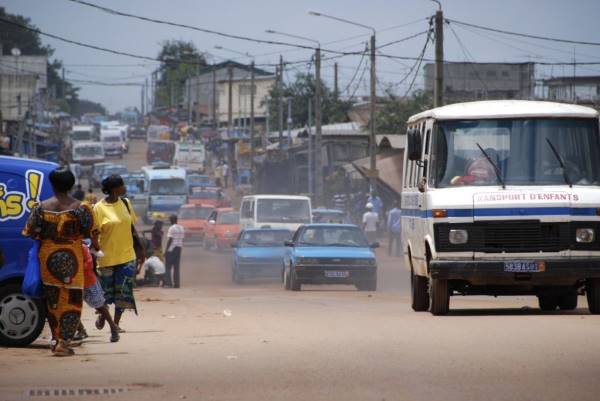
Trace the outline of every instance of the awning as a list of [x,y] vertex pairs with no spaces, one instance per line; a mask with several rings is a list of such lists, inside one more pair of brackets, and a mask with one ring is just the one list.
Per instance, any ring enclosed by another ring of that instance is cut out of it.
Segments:
[[[378,183],[382,184],[398,194],[400,194],[402,190],[402,181],[404,154],[404,150],[403,149],[376,155],[376,167],[379,173],[378,176]],[[369,157],[353,161],[352,165],[360,172],[363,177],[368,178],[368,174],[370,163],[370,159]]]

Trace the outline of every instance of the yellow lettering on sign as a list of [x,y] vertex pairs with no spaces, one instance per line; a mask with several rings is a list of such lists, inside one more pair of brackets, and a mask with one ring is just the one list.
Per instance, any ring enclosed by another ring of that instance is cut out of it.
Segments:
[[43,175],[41,172],[34,170],[28,170],[26,173],[26,186],[27,194],[17,191],[7,191],[7,187],[6,184],[0,183],[0,221],[4,221],[12,219],[18,219],[22,217],[26,211],[30,211],[40,200],[39,198],[42,190]]

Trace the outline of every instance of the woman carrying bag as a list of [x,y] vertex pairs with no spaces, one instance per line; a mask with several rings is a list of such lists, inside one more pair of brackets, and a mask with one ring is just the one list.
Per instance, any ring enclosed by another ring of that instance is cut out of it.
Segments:
[[[137,313],[133,290],[135,277],[144,261],[145,257],[135,231],[134,224],[137,217],[128,199],[120,198],[125,194],[126,190],[122,177],[118,175],[112,175],[102,180],[102,192],[107,196],[94,205],[95,223],[95,232],[104,255],[97,259],[99,278],[107,304],[115,304],[114,321],[118,327],[124,310],[130,309]],[[103,329],[105,322],[104,316],[99,316],[96,322],[96,328]],[[134,243],[138,251],[137,257]],[[120,327],[119,332],[125,332]]]

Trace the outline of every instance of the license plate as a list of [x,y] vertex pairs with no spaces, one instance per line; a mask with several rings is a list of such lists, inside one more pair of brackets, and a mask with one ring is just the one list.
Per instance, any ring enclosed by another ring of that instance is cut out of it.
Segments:
[[545,272],[545,262],[541,261],[512,261],[510,262],[504,262],[504,271],[507,272],[522,273]]
[[345,278],[349,277],[349,272],[347,271],[325,271],[325,277],[330,278]]

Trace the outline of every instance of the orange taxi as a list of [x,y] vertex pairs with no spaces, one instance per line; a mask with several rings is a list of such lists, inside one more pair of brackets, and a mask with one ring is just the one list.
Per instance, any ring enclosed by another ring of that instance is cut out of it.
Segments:
[[239,218],[239,212],[232,208],[218,208],[213,211],[209,217],[204,239],[204,246],[206,250],[215,247],[220,251],[229,248],[236,239],[240,231]]
[[231,201],[225,192],[219,188],[211,187],[191,187],[189,193],[188,198],[188,202],[194,204],[198,204],[211,205],[216,208],[222,208],[231,206]]
[[208,225],[208,218],[214,210],[213,205],[199,204],[200,205],[192,204],[185,204],[179,209],[178,218],[178,223],[185,228],[185,239],[192,239],[203,240],[204,238],[206,228]]

